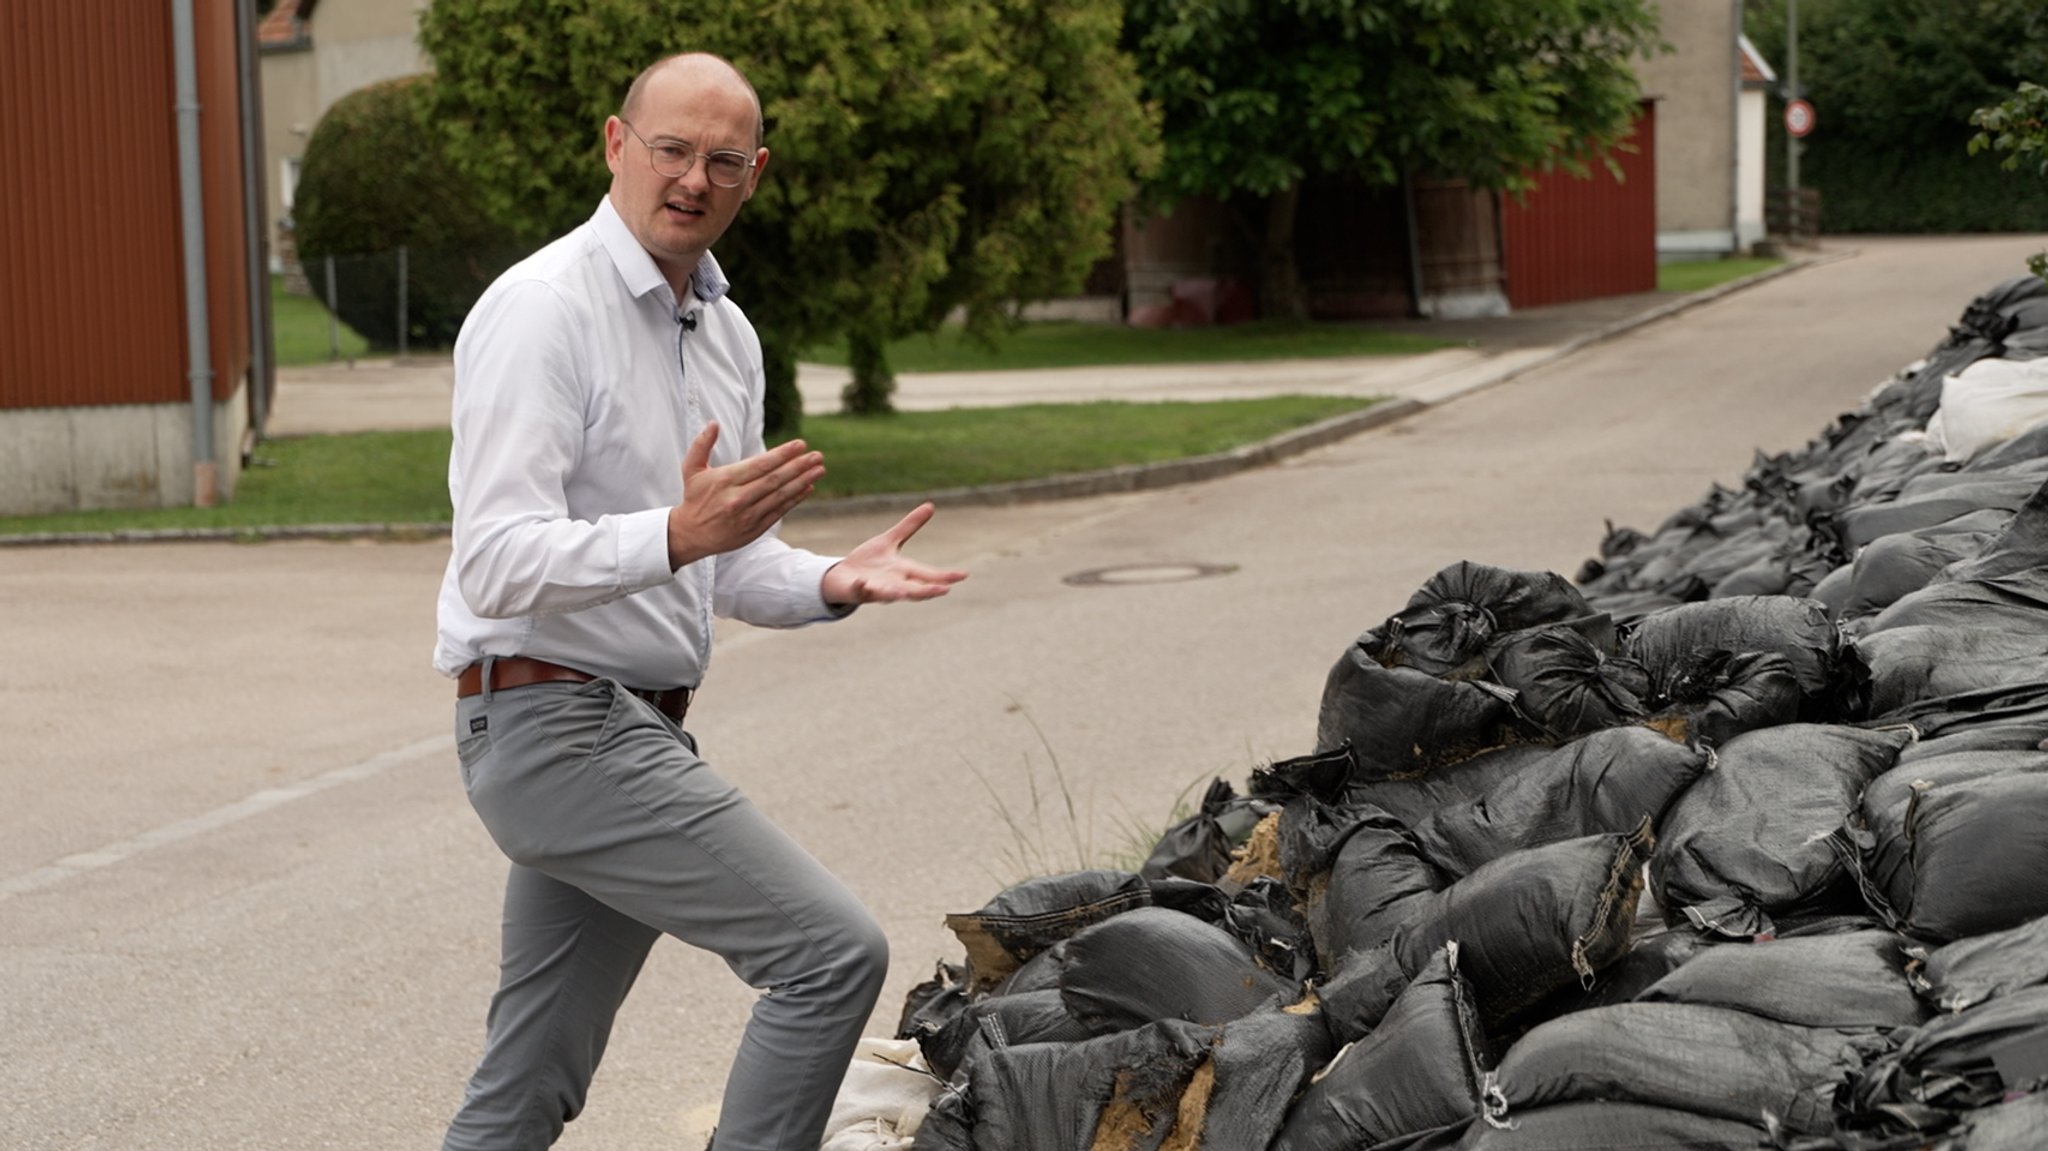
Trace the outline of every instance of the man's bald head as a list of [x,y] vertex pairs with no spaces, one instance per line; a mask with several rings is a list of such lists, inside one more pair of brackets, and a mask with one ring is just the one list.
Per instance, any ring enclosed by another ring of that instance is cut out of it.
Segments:
[[755,146],[760,148],[764,137],[764,128],[759,97],[749,81],[730,61],[711,53],[693,52],[667,57],[648,66],[632,82],[618,113],[620,119],[632,122],[639,108],[650,81],[657,75],[673,70],[685,73],[695,73],[698,78],[727,77],[745,92],[755,111]]

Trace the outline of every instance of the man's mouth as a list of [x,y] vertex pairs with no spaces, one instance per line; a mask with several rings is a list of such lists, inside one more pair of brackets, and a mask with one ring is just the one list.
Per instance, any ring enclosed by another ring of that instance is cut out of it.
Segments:
[[704,214],[702,210],[673,202],[669,202],[665,204],[666,211],[673,217],[678,219],[689,220],[700,217]]

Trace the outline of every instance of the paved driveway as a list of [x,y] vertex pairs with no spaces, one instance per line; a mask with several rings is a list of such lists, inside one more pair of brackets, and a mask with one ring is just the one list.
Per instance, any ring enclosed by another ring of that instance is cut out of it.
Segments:
[[[939,918],[977,906],[1024,867],[1107,861],[1162,824],[1176,796],[1309,747],[1323,673],[1353,635],[1397,609],[1420,580],[1459,558],[1572,573],[1611,520],[1646,527],[1742,471],[1754,451],[1793,448],[1938,339],[1971,296],[2017,270],[2039,239],[1863,241],[1858,256],[1777,280],[1402,422],[1273,467],[1205,485],[1050,505],[943,512],[919,544],[926,555],[976,572],[954,597],[928,605],[864,610],[849,622],[800,632],[729,631],[693,723],[710,757],[869,900],[892,936],[896,965],[873,1031],[891,1031],[904,991],[958,951]],[[495,904],[504,866],[461,798],[449,736],[451,690],[426,667],[444,541],[47,549],[0,552],[0,732],[0,1147],[248,1150],[433,1147],[476,1051],[495,961]],[[589,1108],[560,1146],[613,1151],[699,1146],[749,997],[716,961],[665,943],[627,1005]],[[1073,586],[1062,577],[1115,565],[1228,566],[1210,579]],[[822,550],[846,546],[880,521],[830,517],[792,525],[791,537]]]

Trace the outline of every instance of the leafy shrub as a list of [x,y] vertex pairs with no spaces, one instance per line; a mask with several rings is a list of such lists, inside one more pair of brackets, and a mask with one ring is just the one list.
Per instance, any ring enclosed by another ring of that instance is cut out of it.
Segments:
[[[430,130],[425,119],[433,78],[417,75],[372,85],[341,98],[320,120],[307,144],[294,206],[298,253],[317,295],[377,349],[397,346],[400,286],[398,249],[405,247],[405,312],[409,347],[434,347],[451,345],[467,311],[491,280],[532,246],[509,241],[481,213],[473,184],[447,162],[439,133]],[[322,261],[335,257],[332,297]]]

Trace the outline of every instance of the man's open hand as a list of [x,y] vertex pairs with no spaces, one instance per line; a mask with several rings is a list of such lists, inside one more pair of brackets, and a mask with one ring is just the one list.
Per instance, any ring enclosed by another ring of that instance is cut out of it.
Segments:
[[860,544],[826,572],[820,587],[826,603],[836,606],[929,599],[946,594],[952,585],[968,577],[966,571],[933,568],[913,561],[902,553],[902,546],[933,516],[935,507],[925,502],[884,532]]
[[720,432],[718,423],[709,423],[688,448],[682,469],[685,498],[669,512],[667,535],[668,555],[672,571],[704,557],[730,552],[755,540],[807,497],[824,473],[821,453],[810,451],[802,440],[792,440],[757,455],[722,467],[709,466],[710,454]]

